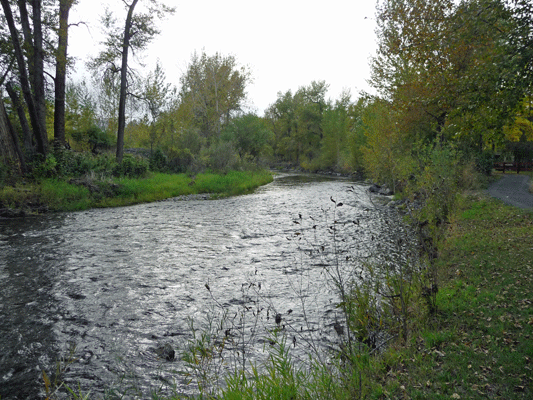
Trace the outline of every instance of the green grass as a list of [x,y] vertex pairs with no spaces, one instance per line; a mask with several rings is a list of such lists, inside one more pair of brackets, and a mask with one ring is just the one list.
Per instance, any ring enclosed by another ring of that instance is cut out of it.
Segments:
[[237,195],[251,192],[256,188],[272,181],[272,175],[266,171],[253,172],[249,171],[239,172],[234,171],[224,175],[211,173],[199,174],[193,178],[185,174],[174,174],[152,173],[148,177],[139,179],[121,178],[98,181],[84,180],[71,183],[65,180],[53,179],[46,179],[37,184],[27,184],[14,187],[5,187],[0,190],[0,206],[33,210],[45,207],[52,211],[74,211],[97,207],[111,207],[124,206],[161,200],[182,195],[210,193],[218,197]]
[[429,321],[425,330],[414,336],[409,346],[402,349],[402,361],[392,366],[387,375],[381,376],[379,384],[383,386],[388,395],[383,398],[449,399],[453,398],[472,399],[500,398],[505,399],[528,399],[533,397],[533,214],[505,205],[495,200],[480,198],[469,198],[465,202],[452,225],[446,242],[442,249],[439,264],[441,275],[441,288],[438,294],[439,313]]

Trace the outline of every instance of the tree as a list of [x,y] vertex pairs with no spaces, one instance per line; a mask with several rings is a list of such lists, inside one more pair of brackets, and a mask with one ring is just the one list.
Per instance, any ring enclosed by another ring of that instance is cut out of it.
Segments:
[[523,100],[517,112],[514,121],[505,128],[505,136],[506,140],[515,142],[519,141],[523,138],[529,141],[533,142],[533,97],[528,97]]
[[518,71],[512,60],[507,41],[510,34],[516,30],[516,25],[509,10],[505,8],[503,0],[478,0],[463,3],[456,7],[450,30],[450,47],[456,48],[454,61],[457,71],[454,76],[457,87],[455,93],[456,101],[448,120],[448,125],[453,128],[447,130],[480,154],[487,144],[497,144],[502,142],[504,138],[503,127],[513,119],[517,108],[526,93],[518,82]]
[[526,87],[530,94],[533,87],[533,3],[528,0],[506,0],[509,6],[513,15],[514,20],[516,23],[516,29],[511,32],[509,42],[510,52],[512,56],[512,60],[516,69],[519,73],[517,74],[519,78],[518,83]]
[[394,111],[392,103],[377,98],[367,104],[362,113],[363,124],[366,138],[366,142],[363,148],[363,155],[365,162],[365,168],[370,177],[377,182],[385,183],[394,190],[398,182],[404,179],[408,176],[410,171],[409,160],[411,143],[405,136],[400,134],[398,125],[394,116]]
[[75,0],[59,0],[59,18],[58,41],[56,56],[55,96],[54,119],[54,139],[56,147],[64,147],[66,139],[65,134],[66,87],[67,54],[68,42],[69,14],[71,8]]
[[12,105],[16,112],[18,116],[20,125],[22,132],[25,151],[27,155],[31,155],[34,151],[33,140],[30,126],[27,119],[26,114],[26,110],[20,98],[18,91],[14,86],[12,81],[8,81],[5,86],[9,96],[11,100]]
[[[45,120],[46,116],[46,105],[44,75],[44,58],[41,0],[35,0],[31,1],[33,30],[31,28],[29,14],[26,7],[26,1],[18,0],[19,17],[22,27],[24,43],[20,43],[19,34],[9,0],[0,0],[4,12],[4,16],[9,29],[11,42],[18,69],[18,76],[22,90],[24,99],[27,105],[33,132],[37,142],[37,152],[43,155],[47,154],[48,143]],[[23,47],[30,51],[24,52]],[[28,60],[24,57],[28,53]]]
[[319,157],[319,150],[321,141],[323,138],[323,131],[322,124],[324,111],[330,107],[329,103],[326,99],[326,94],[329,87],[324,81],[312,81],[310,85],[301,87],[295,95],[301,98],[297,110],[300,121],[298,125],[296,140],[298,155],[298,163],[309,163]]
[[275,137],[275,141],[274,152],[276,156],[284,161],[292,162],[297,160],[297,155],[291,143],[293,134],[298,128],[298,122],[296,114],[296,110],[298,106],[298,100],[289,89],[286,93],[278,92],[276,101],[268,107],[265,113],[265,117],[270,124],[271,129],[274,133]]
[[142,51],[160,32],[155,25],[155,19],[162,19],[165,15],[174,13],[174,8],[169,7],[154,0],[146,0],[147,6],[143,12],[135,12],[139,0],[133,0],[129,2],[122,0],[127,12],[124,27],[120,28],[111,12],[107,10],[102,20],[104,26],[107,31],[107,37],[104,43],[104,48],[96,58],[89,63],[90,68],[97,70],[104,68],[104,75],[114,75],[120,73],[120,87],[118,113],[117,144],[116,157],[118,162],[122,162],[124,142],[124,133],[126,125],[126,103],[128,94],[133,82],[134,73],[130,69],[128,63],[129,52]]
[[204,52],[200,55],[194,53],[186,72],[180,79],[181,87],[179,95],[181,103],[190,109],[194,123],[200,130],[202,135],[210,142],[214,138],[218,138],[224,125],[228,123],[234,112],[241,111],[246,97],[246,87],[251,79],[249,71],[244,67],[239,67],[234,56],[223,56],[217,53],[213,56],[209,56]]
[[323,81],[314,81],[308,86],[300,87],[293,96],[290,90],[285,93],[278,93],[278,99],[266,110],[265,117],[269,120],[276,137],[275,153],[285,161],[293,162],[306,168],[311,167],[310,162],[317,158],[321,140],[323,139],[322,122],[323,115],[329,104],[325,97],[329,86]]
[[73,148],[77,150],[86,149],[89,141],[89,130],[97,124],[97,105],[89,88],[85,80],[77,83],[71,82],[67,84],[66,91],[65,129],[66,137],[74,139],[75,143],[72,143]]
[[165,132],[166,125],[164,122],[166,115],[162,115],[173,105],[173,97],[175,90],[171,84],[165,82],[166,77],[161,65],[158,60],[154,71],[150,72],[144,83],[144,88],[142,96],[146,105],[150,120],[150,146],[151,150]]
[[238,152],[242,160],[248,155],[255,159],[259,157],[273,137],[273,133],[268,129],[264,120],[253,113],[248,113],[232,119],[230,123],[226,126],[222,135],[223,140],[233,143]]
[[0,161],[3,165],[7,166],[11,173],[17,173],[21,171],[26,173],[26,166],[24,158],[18,143],[18,139],[11,125],[2,101],[0,101]]
[[516,95],[513,81],[516,71],[510,62],[505,40],[514,27],[511,15],[500,0],[468,0],[458,4],[449,0],[385,0],[378,9],[378,26],[379,48],[372,64],[372,82],[384,99],[391,102],[401,134],[410,136],[412,140],[422,140],[427,141],[460,139],[471,147],[481,149],[484,142],[499,140],[503,137],[503,126],[511,116],[520,96]]
[[350,93],[344,92],[339,100],[337,100],[334,106],[327,109],[324,113],[321,126],[323,134],[320,147],[320,168],[324,168],[336,170],[345,170],[349,169],[350,159],[348,140],[353,123],[353,121],[349,113],[350,105]]
[[[58,5],[40,0],[25,1],[19,0],[17,4],[18,15],[14,15],[8,0],[2,0],[2,7],[4,11],[4,17],[9,28],[9,39],[10,47],[2,46],[4,51],[10,48],[16,61],[17,71],[13,71],[9,65],[6,73],[11,75],[11,79],[5,86],[17,111],[22,129],[27,154],[32,153],[32,144],[30,126],[26,120],[24,107],[18,96],[17,86],[20,86],[37,146],[37,152],[46,155],[48,148],[48,140],[46,118],[49,103],[47,99],[45,75],[45,65],[55,62],[56,74],[54,81],[55,98],[54,103],[54,136],[56,144],[60,146],[65,145],[65,96],[66,84],[69,14],[71,7],[75,4],[75,0],[59,0]],[[52,32],[57,34],[57,42],[53,39]],[[16,20],[20,23],[21,33],[16,25]],[[31,14],[28,9],[28,4],[31,8]]]

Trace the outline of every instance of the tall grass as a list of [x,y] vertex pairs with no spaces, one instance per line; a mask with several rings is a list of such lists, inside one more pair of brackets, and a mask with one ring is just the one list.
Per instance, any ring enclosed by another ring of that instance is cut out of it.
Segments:
[[[278,347],[272,346],[265,374],[253,375],[246,381],[237,374],[231,377],[219,398],[243,399],[268,398],[323,399],[482,399],[490,398],[528,399],[533,397],[532,361],[533,357],[533,309],[531,305],[533,263],[533,213],[504,205],[498,201],[477,196],[461,197],[450,217],[446,237],[442,240],[439,250],[441,254],[435,265],[439,274],[439,290],[435,297],[438,312],[424,314],[423,310],[418,310],[418,317],[426,322],[412,330],[406,340],[393,341],[376,354],[362,347],[351,355],[342,352],[327,363],[315,363],[314,367],[304,373],[300,371],[285,352],[284,342]],[[420,292],[414,301],[423,304],[425,300]]]
[[211,173],[200,174],[195,177],[193,185],[198,193],[213,193],[225,195],[234,195],[248,193],[252,191],[259,186],[263,185],[272,181],[272,177],[270,173],[264,171],[250,172],[233,171],[223,175]]
[[50,210],[57,210],[74,211],[86,209],[90,204],[90,192],[86,187],[73,185],[61,180],[52,179],[42,181],[40,186],[39,201],[47,206]]

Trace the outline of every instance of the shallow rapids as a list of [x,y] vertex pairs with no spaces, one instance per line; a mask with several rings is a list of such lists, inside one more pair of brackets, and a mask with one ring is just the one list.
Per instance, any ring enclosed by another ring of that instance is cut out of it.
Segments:
[[[155,387],[165,391],[172,386],[179,393],[194,393],[194,385],[186,385],[190,378],[176,372],[187,370],[180,359],[188,341],[192,340],[191,321],[200,330],[225,313],[224,330],[237,350],[242,343],[247,343],[247,361],[260,362],[268,342],[268,331],[277,327],[287,334],[296,359],[304,356],[311,346],[331,346],[335,336],[333,325],[339,318],[338,297],[325,272],[340,254],[367,257],[391,228],[362,185],[340,178],[285,174],[249,195],[216,200],[170,200],[130,207],[55,214],[0,222],[0,395],[2,399],[33,399],[43,395],[42,370],[53,373],[57,360],[69,358],[69,348],[73,349],[73,361],[64,375],[65,381],[71,386],[100,395],[111,388],[124,391],[133,388],[148,395]],[[158,351],[162,344],[170,344],[176,351],[176,359],[168,362]],[[348,277],[354,273],[352,264],[342,261],[341,272]],[[339,244],[333,251],[333,241]]]

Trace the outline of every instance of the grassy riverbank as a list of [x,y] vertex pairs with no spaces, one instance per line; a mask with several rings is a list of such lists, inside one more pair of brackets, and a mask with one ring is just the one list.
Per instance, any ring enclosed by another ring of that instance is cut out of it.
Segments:
[[87,177],[67,180],[61,179],[44,179],[37,183],[28,183],[9,186],[0,189],[0,203],[3,207],[36,212],[45,210],[54,211],[72,211],[98,207],[110,207],[123,206],[156,201],[178,196],[185,195],[209,193],[219,197],[242,194],[250,192],[256,188],[272,181],[272,176],[268,171],[242,172],[233,171],[226,174],[203,173],[192,177],[186,174],[174,174],[150,173],[146,178],[116,178],[94,179]]
[[439,259],[440,287],[437,299],[438,311],[412,339],[407,347],[391,348],[382,358],[376,373],[369,383],[376,398],[418,399],[530,399],[533,395],[533,214],[484,197],[468,197],[458,211],[449,231],[449,235],[441,250]]

